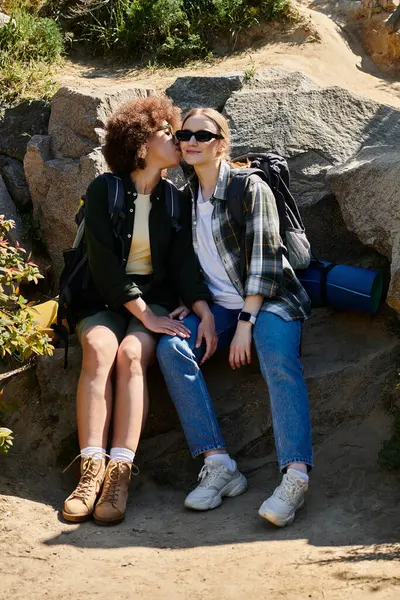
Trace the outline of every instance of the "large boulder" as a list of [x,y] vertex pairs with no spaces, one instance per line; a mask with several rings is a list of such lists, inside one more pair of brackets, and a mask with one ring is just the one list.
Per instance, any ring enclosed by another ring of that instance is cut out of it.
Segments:
[[60,274],[63,264],[62,251],[70,247],[76,234],[75,215],[79,206],[80,199],[85,192],[90,181],[106,169],[105,161],[100,149],[96,149],[79,160],[67,158],[54,158],[51,149],[51,136],[34,136],[29,143],[24,163],[25,172],[29,184],[35,216],[39,221],[44,241],[52,261],[56,275]]
[[131,85],[119,85],[111,88],[81,87],[77,89],[66,87],[61,87],[51,100],[51,113],[49,125],[49,133],[52,139],[52,148],[55,158],[73,158],[78,159],[88,154],[101,145],[104,127],[107,119],[118,106],[127,101],[154,95],[154,90],[150,88],[135,87]]
[[338,199],[344,219],[349,230],[355,232],[363,244],[374,248],[391,260],[392,277],[388,294],[388,303],[400,313],[400,163],[399,159],[400,143],[389,147],[366,147],[342,165],[330,170],[327,176],[328,183]]
[[232,136],[232,156],[238,156],[251,151],[274,151],[288,158],[293,178],[293,187],[296,197],[305,202],[312,202],[323,196],[328,191],[325,185],[325,174],[332,166],[342,163],[365,145],[383,145],[397,142],[400,134],[400,111],[354,95],[346,90],[336,87],[320,88],[301,74],[274,69],[266,71],[231,96],[225,104],[224,113],[229,120]]
[[390,278],[390,265],[388,259],[373,248],[364,245],[358,238],[356,234],[348,229],[342,215],[339,204],[334,193],[324,195],[318,202],[300,204],[300,210],[312,248],[314,257],[337,263],[351,265],[371,269],[378,269],[383,272],[386,284]]
[[50,118],[50,106],[48,102],[39,100],[33,101],[25,101],[14,107],[5,109],[0,118],[0,154],[4,154],[15,158],[22,161],[24,157],[28,143],[31,137],[36,134],[43,135],[47,134],[49,118]]
[[191,76],[179,77],[165,92],[184,113],[192,108],[203,107],[209,107],[218,110],[222,110],[226,102],[233,92],[242,88],[245,78],[244,73],[232,73],[208,77],[209,76]]
[[383,145],[397,142],[400,134],[400,111],[354,95],[346,90],[335,87],[315,89],[302,89],[297,87],[293,89],[277,89],[243,90],[232,95],[226,104],[224,111],[230,122],[234,152],[240,154],[251,151],[275,151],[287,157],[296,156],[312,150],[334,165],[343,162],[365,145]]
[[[315,443],[330,434],[342,423],[363,418],[375,408],[395,372],[394,365],[400,346],[400,341],[384,314],[376,318],[363,315],[339,313],[326,309],[318,309],[306,324],[304,334],[303,359],[310,398]],[[4,401],[16,403],[14,416],[4,422],[16,432],[15,450],[28,458],[30,454],[38,465],[67,465],[79,451],[76,432],[75,409],[76,388],[81,361],[81,352],[78,345],[70,349],[68,370],[63,370],[64,350],[56,350],[54,358],[40,358],[36,371],[26,372],[24,380],[17,377],[5,384]],[[267,389],[256,364],[234,371],[229,368],[226,352],[213,358],[204,368],[205,375],[228,446],[246,472],[250,472],[273,460],[273,436]],[[141,470],[169,483],[183,484],[199,467],[192,462],[173,406],[169,398],[157,367],[152,367],[148,378],[150,386],[151,410],[138,453],[138,459]]]

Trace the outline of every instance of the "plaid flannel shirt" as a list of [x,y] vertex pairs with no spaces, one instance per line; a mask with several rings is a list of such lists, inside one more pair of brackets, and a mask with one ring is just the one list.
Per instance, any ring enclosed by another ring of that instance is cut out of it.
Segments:
[[[227,207],[227,190],[230,178],[230,166],[223,160],[214,194],[210,201],[214,206],[212,217],[212,234],[217,250],[231,282],[239,294],[244,298],[250,295],[262,295],[266,299],[260,310],[274,313],[286,321],[306,319],[310,311],[310,301],[306,292],[297,278],[286,257],[285,250],[279,231],[279,218],[274,195],[268,185],[256,175],[250,175],[246,197],[244,201],[245,233],[233,219]],[[190,183],[192,194],[192,221],[193,243],[196,254],[198,254],[198,244],[196,230],[196,225],[198,182],[195,176]],[[240,245],[244,242],[245,246],[246,274],[243,281],[241,274],[241,258]]]

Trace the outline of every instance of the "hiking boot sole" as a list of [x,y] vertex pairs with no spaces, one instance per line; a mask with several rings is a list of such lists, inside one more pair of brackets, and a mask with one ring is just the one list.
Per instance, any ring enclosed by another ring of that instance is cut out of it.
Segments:
[[78,523],[87,521],[91,519],[92,517],[92,513],[87,514],[83,515],[76,515],[65,512],[67,511],[62,510],[62,516],[64,520],[71,522]]
[[99,519],[94,516],[93,517],[94,522],[98,525],[103,526],[111,526],[119,524],[125,519],[125,514],[120,517],[114,520],[105,520]]

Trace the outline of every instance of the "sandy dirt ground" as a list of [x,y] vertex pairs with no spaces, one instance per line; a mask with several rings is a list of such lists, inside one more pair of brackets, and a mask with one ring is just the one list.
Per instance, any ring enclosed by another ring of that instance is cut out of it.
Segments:
[[40,473],[25,469],[22,460],[20,473],[12,464],[13,478],[0,476],[0,488],[4,493],[0,498],[0,600],[78,599],[163,600],[225,600],[270,598],[274,600],[397,600],[400,596],[400,476],[381,471],[377,465],[377,454],[381,441],[388,435],[388,422],[384,412],[378,411],[362,423],[353,422],[333,435],[317,448],[316,463],[306,506],[293,525],[285,529],[277,529],[257,516],[258,507],[280,478],[273,464],[249,477],[249,490],[241,497],[225,500],[221,508],[205,513],[189,512],[183,506],[185,491],[160,486],[140,474],[131,491],[128,516],[125,522],[113,528],[101,528],[90,522],[78,525],[63,523],[57,512],[71,485],[54,472]]

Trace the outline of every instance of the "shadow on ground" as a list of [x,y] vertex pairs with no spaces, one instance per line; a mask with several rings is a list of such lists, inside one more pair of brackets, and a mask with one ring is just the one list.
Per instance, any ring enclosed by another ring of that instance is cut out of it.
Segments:
[[[385,412],[378,408],[365,420],[342,427],[317,448],[315,460],[317,467],[312,475],[312,483],[306,506],[291,527],[279,530],[258,517],[257,509],[280,479],[275,465],[268,465],[249,478],[249,491],[236,499],[226,499],[220,508],[206,513],[196,513],[185,510],[183,506],[186,491],[179,491],[158,484],[142,475],[132,484],[127,519],[121,524],[112,528],[100,528],[92,522],[75,525],[65,523],[59,518],[57,510],[70,490],[52,470],[47,474],[30,472],[25,474],[27,479],[16,485],[9,484],[3,491],[6,495],[33,500],[28,508],[33,520],[46,521],[41,542],[46,546],[104,549],[138,547],[175,550],[189,548],[244,544],[261,541],[307,540],[309,545],[317,547],[356,547],[347,549],[345,557],[332,556],[332,562],[359,562],[375,560],[400,560],[400,483],[398,475],[380,470],[377,464],[377,455],[381,442],[388,434],[388,419]],[[18,510],[10,516],[9,527],[14,522],[18,528]],[[56,510],[44,512],[44,505],[51,505]],[[330,558],[325,557],[321,564],[329,564]],[[0,482],[6,483],[5,477]]]

